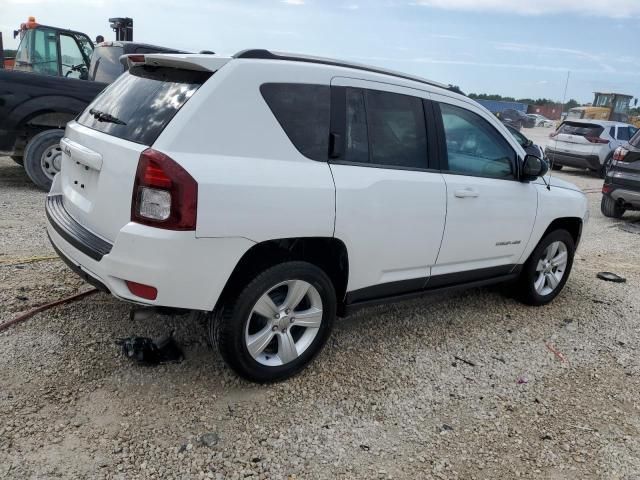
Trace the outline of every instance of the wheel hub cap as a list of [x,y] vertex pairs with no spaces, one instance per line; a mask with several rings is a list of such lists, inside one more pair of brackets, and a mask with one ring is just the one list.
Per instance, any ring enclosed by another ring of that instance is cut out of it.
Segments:
[[538,262],[536,270],[537,274],[534,283],[534,287],[537,293],[543,296],[548,295],[555,291],[558,286],[563,279],[568,262],[568,251],[566,246],[562,241],[557,241],[552,243],[546,248]]

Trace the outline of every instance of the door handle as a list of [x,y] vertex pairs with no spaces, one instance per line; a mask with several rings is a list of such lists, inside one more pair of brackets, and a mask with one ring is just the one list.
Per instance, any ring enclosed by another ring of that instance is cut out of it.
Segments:
[[454,193],[455,197],[460,198],[475,198],[479,196],[479,192],[475,189],[468,187],[467,188],[456,190]]

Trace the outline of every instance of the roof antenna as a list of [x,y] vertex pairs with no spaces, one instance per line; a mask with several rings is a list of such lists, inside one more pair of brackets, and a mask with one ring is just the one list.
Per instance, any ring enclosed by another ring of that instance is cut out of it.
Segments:
[[[549,179],[548,184],[546,181],[547,190],[551,191],[551,180],[553,169],[555,158],[555,153],[557,150],[557,134],[554,136],[555,140],[555,147],[552,155],[551,156],[551,168],[549,174]],[[567,71],[567,75],[564,92],[561,106],[560,111],[561,109],[561,121],[562,119],[562,114],[566,103],[566,99],[568,87],[570,76],[570,71]]]

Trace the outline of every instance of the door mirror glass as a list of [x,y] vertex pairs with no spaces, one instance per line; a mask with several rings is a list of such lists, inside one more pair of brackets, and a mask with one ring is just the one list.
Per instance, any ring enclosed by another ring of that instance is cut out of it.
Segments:
[[522,176],[521,180],[526,181],[531,181],[543,176],[547,173],[549,168],[547,162],[534,155],[528,154],[525,158],[523,164]]

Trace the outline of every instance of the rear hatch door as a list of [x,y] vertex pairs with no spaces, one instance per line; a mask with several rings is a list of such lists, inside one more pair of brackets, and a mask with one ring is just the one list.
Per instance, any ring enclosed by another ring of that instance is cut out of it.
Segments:
[[601,125],[578,122],[565,121],[559,128],[556,134],[551,140],[550,145],[553,150],[560,152],[584,156],[596,154],[598,148],[602,147],[604,144],[594,143],[594,140],[599,138],[604,129]]
[[91,103],[77,120],[68,124],[65,135],[61,143],[63,154],[60,183],[65,208],[77,221],[91,231],[113,243],[120,229],[130,221],[133,185],[141,152],[153,144],[156,139],[179,110],[211,75],[211,72],[161,66],[138,65],[122,75]]

